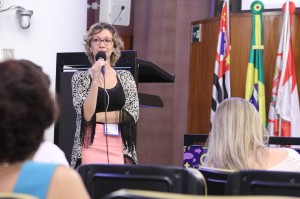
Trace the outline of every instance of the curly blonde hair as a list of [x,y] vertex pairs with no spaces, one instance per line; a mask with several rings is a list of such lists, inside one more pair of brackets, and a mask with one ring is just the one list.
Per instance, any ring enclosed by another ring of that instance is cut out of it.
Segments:
[[100,32],[105,29],[111,32],[111,33],[113,37],[113,44],[115,49],[112,53],[110,57],[110,62],[113,67],[121,56],[121,49],[122,51],[124,47],[124,43],[114,27],[111,25],[106,23],[102,23],[98,22],[98,23],[93,24],[89,29],[84,37],[84,46],[86,51],[86,55],[87,55],[89,60],[93,65],[95,61],[94,58],[94,56],[90,49],[91,47],[91,41],[94,35],[99,33]]

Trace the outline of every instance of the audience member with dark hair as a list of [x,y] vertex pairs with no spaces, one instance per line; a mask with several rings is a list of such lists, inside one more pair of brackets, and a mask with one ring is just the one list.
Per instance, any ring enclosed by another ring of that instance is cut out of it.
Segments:
[[262,122],[259,114],[253,105],[245,99],[239,98],[231,98],[223,101],[219,106],[214,117],[211,131],[208,140],[208,152],[205,161],[205,166],[210,167],[233,170],[254,169],[288,171],[300,171],[300,155],[294,150],[290,148],[269,147],[267,146],[269,137],[268,133]]
[[44,130],[52,124],[57,116],[57,106],[49,90],[50,80],[40,67],[30,61],[22,60],[11,60],[0,63],[0,111],[1,115],[0,126],[0,192],[9,192],[30,194],[42,199],[67,199],[79,199],[90,198],[78,173],[74,170],[65,166],[60,166],[56,164],[44,163],[38,163],[31,161],[33,157],[43,140],[44,134]]

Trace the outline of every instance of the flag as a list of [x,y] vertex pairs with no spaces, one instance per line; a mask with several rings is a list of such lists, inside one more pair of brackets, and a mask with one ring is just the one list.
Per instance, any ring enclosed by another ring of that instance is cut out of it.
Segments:
[[251,4],[252,18],[252,37],[250,46],[250,50],[248,64],[246,80],[246,86],[245,99],[251,102],[255,107],[259,113],[261,117],[263,124],[266,125],[265,97],[264,75],[263,54],[263,30],[262,17],[262,13],[264,9],[264,4],[260,1],[255,1]]
[[229,37],[230,39],[229,32],[229,4],[228,0],[224,0],[223,6],[220,18],[220,23],[218,39],[217,52],[215,64],[214,75],[213,80],[212,103],[211,113],[210,118],[211,123],[212,123],[214,116],[216,110],[219,104],[225,99],[231,97],[230,78],[230,44]]
[[270,135],[275,136],[300,137],[300,117],[298,91],[297,86],[296,77],[292,47],[292,43],[291,28],[292,20],[291,15],[295,10],[295,3],[287,1],[283,6],[283,12],[284,12],[282,29],[281,34],[278,50],[276,61],[275,69],[275,73],[272,86],[272,94],[270,103],[268,123],[268,131]]

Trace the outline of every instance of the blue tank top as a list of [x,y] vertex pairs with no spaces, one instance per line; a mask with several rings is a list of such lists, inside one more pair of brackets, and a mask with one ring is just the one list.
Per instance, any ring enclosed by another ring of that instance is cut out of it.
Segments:
[[48,190],[53,174],[58,165],[59,164],[43,163],[38,163],[30,161],[28,161],[23,164],[21,169],[16,183],[13,190],[14,193],[23,193],[32,195],[37,197],[41,199],[45,199],[47,198]]

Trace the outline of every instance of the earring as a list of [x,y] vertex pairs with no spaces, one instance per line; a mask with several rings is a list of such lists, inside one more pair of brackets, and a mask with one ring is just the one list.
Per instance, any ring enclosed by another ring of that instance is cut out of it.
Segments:
[[91,53],[92,51],[92,49],[90,48]]

